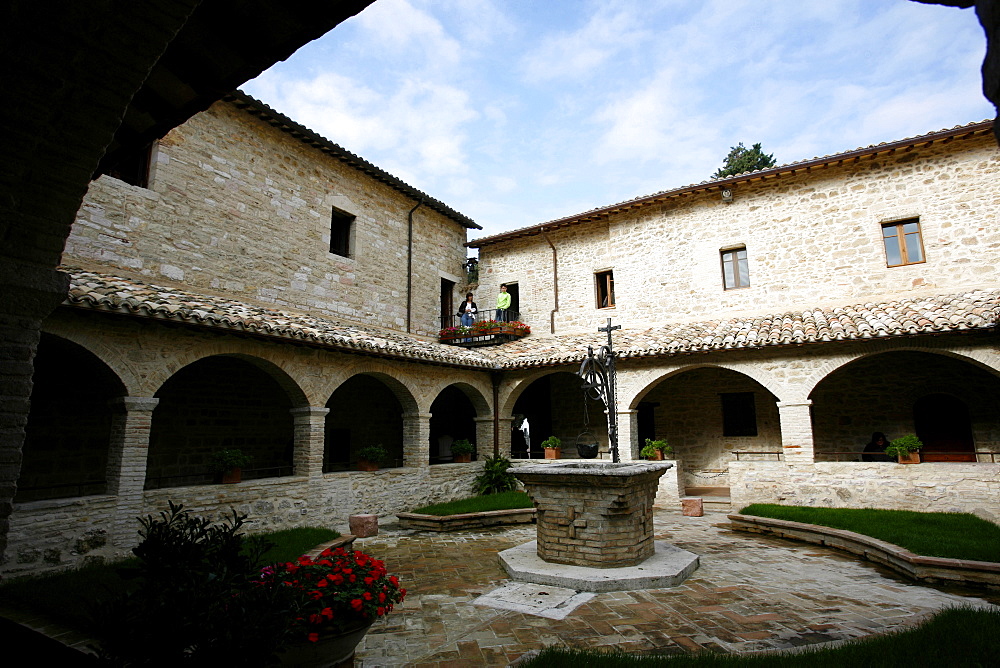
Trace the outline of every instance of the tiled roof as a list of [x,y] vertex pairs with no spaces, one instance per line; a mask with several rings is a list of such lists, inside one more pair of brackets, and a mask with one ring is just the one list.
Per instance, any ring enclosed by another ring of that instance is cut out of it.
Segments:
[[[613,333],[614,348],[621,358],[660,356],[734,349],[747,349],[841,341],[862,340],[967,331],[988,331],[1000,325],[1000,291],[976,291],[936,296],[903,296],[881,303],[869,302],[854,305],[677,324],[671,324],[643,329],[620,329]],[[519,368],[581,362],[586,355],[588,345],[596,348],[604,342],[604,335],[596,332],[545,338],[529,337],[498,347],[493,355],[501,368]]]
[[531,236],[561,228],[604,218],[623,211],[658,204],[670,199],[694,193],[712,190],[721,191],[723,187],[743,183],[777,178],[786,174],[794,175],[798,172],[805,172],[882,155],[909,151],[919,146],[925,147],[935,143],[991,134],[994,122],[990,119],[899,140],[859,148],[841,153],[803,160],[774,167],[717,179],[708,180],[593,209],[577,214],[470,241],[465,246],[478,248],[521,237]]
[[[227,298],[208,296],[122,277],[63,267],[72,279],[65,305],[170,321],[298,342],[355,353],[474,368],[520,368],[578,363],[585,357],[588,346],[598,347],[603,340],[598,332],[565,334],[553,337],[531,336],[494,347],[470,350],[370,327],[365,327],[287,310],[255,306]],[[642,328],[624,328],[614,333],[614,346],[622,358],[653,357],[702,352],[875,339],[956,332],[989,331],[1000,327],[1000,291],[975,290],[953,294],[930,296],[904,295],[878,302],[703,321]]]
[[63,303],[67,305],[213,328],[271,338],[277,338],[357,353],[461,366],[492,367],[494,363],[478,353],[402,334],[335,321],[292,311],[251,305],[228,298],[195,294],[184,290],[146,283],[138,280],[66,267],[60,267],[71,276],[69,295]]

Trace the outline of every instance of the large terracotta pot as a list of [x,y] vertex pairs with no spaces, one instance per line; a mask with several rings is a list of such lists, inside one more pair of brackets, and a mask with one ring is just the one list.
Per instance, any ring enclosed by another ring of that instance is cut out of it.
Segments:
[[357,645],[361,642],[374,621],[363,620],[355,627],[336,635],[324,635],[316,642],[298,642],[287,647],[280,656],[281,666],[305,668],[346,668],[354,666],[354,656]]
[[378,463],[371,462],[361,459],[363,460],[359,460],[357,466],[359,471],[375,471],[379,470],[380,466]]
[[463,454],[453,454],[453,462],[458,463],[471,463],[471,453],[465,453]]
[[237,467],[221,474],[221,482],[224,484],[232,484],[241,482],[241,468]]
[[905,456],[901,455],[898,456],[898,463],[903,464],[916,464],[920,463],[920,455],[919,451],[914,451],[909,453]]
[[545,454],[544,459],[560,459],[561,450],[558,448],[545,448]]

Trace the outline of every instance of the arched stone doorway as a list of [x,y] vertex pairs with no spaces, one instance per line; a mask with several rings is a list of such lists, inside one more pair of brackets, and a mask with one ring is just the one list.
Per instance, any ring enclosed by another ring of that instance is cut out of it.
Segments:
[[436,464],[452,462],[451,445],[454,441],[464,439],[476,446],[473,456],[474,461],[480,456],[478,448],[475,418],[476,410],[473,403],[465,393],[455,385],[449,385],[437,396],[431,406],[429,456],[429,464]]
[[105,493],[108,456],[114,410],[112,400],[125,394],[125,387],[114,372],[96,356],[81,346],[56,336],[42,332],[34,367],[32,400],[27,424],[21,474],[15,501],[22,502],[44,499],[83,496]]
[[[576,458],[578,454],[575,447],[578,438],[588,426],[599,444],[601,458],[609,457],[608,448],[607,420],[602,403],[585,397],[580,379],[574,372],[558,371],[543,376],[533,381],[523,390],[514,403],[511,441],[513,458],[540,458],[545,456],[540,443],[550,436],[556,436],[562,440],[562,458]],[[524,429],[525,420],[529,428]]]
[[187,365],[172,376],[154,395],[159,401],[152,418],[146,484],[147,489],[212,483],[216,479],[211,467],[212,453],[222,449],[239,449],[252,456],[252,463],[243,469],[244,479],[292,475],[293,447],[293,430],[292,403],[287,393],[274,377],[248,360],[230,356],[212,356]]
[[634,404],[647,413],[642,434],[649,438],[664,439],[673,447],[679,470],[679,484],[685,488],[728,488],[729,463],[736,459],[774,461],[782,451],[780,422],[776,397],[756,380],[736,371],[718,367],[697,367],[680,371],[652,385]]
[[388,459],[382,464],[383,468],[403,466],[403,407],[393,390],[381,379],[373,375],[359,374],[347,380],[334,391],[326,405],[329,410],[325,423],[324,472],[349,470],[357,463],[359,450],[366,446],[381,444],[388,453]]
[[[870,355],[840,367],[818,383],[811,393],[814,446],[816,461],[861,461],[860,453],[874,431],[884,432],[890,440],[908,434],[928,433],[935,447],[942,446],[946,452],[958,448],[965,453],[965,461],[975,461],[968,456],[975,450],[994,452],[1000,451],[1000,377],[966,360],[941,354],[906,350]],[[934,450],[926,444],[922,458]],[[918,413],[931,421],[924,424]]]

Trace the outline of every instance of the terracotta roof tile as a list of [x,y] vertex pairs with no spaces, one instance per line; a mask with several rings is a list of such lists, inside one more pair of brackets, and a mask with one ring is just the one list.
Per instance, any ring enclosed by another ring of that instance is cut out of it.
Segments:
[[[62,267],[72,278],[66,305],[168,320],[302,342],[357,353],[476,368],[514,368],[579,363],[586,354],[587,347],[601,345],[599,333],[571,333],[554,337],[530,336],[495,347],[466,349],[372,327],[349,324],[293,311],[252,305],[227,298],[202,295],[132,279],[73,268]],[[626,358],[806,344],[995,329],[1000,323],[1000,290],[975,290],[952,294],[929,296],[897,296],[886,301],[721,319],[689,323],[666,323],[655,327],[619,329],[615,334],[615,349]]]

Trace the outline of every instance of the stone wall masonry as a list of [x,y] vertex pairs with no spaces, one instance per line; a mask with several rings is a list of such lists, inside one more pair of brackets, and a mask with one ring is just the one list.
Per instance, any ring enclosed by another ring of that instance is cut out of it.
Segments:
[[[123,558],[138,541],[136,517],[166,511],[168,499],[183,503],[185,508],[197,515],[219,519],[231,514],[230,508],[249,515],[248,533],[256,533],[301,526],[324,526],[347,534],[349,515],[375,514],[386,518],[421,506],[464,498],[472,494],[472,479],[482,469],[479,463],[414,468],[325,474],[320,479],[303,477],[258,480],[229,485],[210,485],[145,491],[140,508],[120,517],[116,513],[116,496],[104,496],[34,502],[15,506],[7,561],[0,568],[0,572],[11,575],[40,572],[84,564],[89,559]],[[121,541],[115,542],[109,530],[113,525],[130,525]]]
[[[407,215],[417,202],[227,103],[221,101],[168,134],[157,146],[149,190],[105,176],[93,182],[68,240],[63,262],[72,265],[101,265],[140,275],[154,283],[178,284],[188,290],[230,295],[236,299],[401,330],[406,329],[407,281]],[[461,282],[466,228],[425,206],[415,210],[412,314],[414,334],[435,334],[440,327],[440,278]],[[330,253],[331,214],[334,207],[356,216],[350,258]]]
[[731,462],[729,469],[730,492],[733,510],[737,512],[751,503],[773,503],[821,507],[854,508],[868,507],[929,512],[969,512],[995,523],[1000,523],[1000,463],[924,463],[916,465],[902,465],[894,463],[828,462],[788,466],[782,463],[751,462]]
[[[781,311],[876,295],[928,289],[940,293],[969,286],[996,286],[1000,268],[993,260],[1000,243],[1000,196],[993,187],[1000,157],[992,137],[968,139],[757,183],[736,185],[732,204],[723,203],[717,192],[684,196],[659,205],[547,233],[559,259],[559,311],[556,318],[557,333],[597,328],[608,315],[629,323],[708,319],[742,312]],[[552,251],[542,234],[480,248],[480,291],[494,293],[500,281],[518,281],[524,317],[540,335],[546,330],[552,305]],[[919,216],[926,259],[925,263],[887,268],[880,223]],[[743,245],[749,256],[750,288],[725,290],[722,285],[720,250]],[[597,309],[593,273],[607,269],[614,270],[617,308]]]

